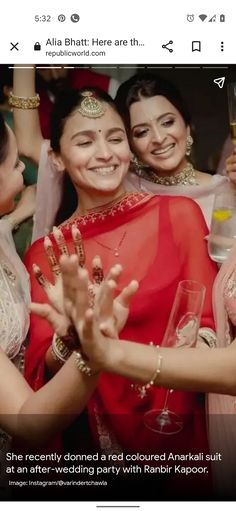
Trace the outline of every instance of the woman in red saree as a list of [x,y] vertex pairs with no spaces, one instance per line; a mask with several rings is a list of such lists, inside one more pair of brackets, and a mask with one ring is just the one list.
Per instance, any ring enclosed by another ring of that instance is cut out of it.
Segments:
[[[214,328],[211,300],[212,285],[217,271],[215,264],[209,259],[204,239],[207,234],[207,229],[200,209],[192,200],[180,197],[155,197],[147,193],[126,193],[122,182],[129,167],[129,148],[123,124],[112,103],[103,93],[87,91],[73,92],[56,106],[53,119],[52,140],[53,157],[59,171],[66,169],[77,193],[77,206],[70,201],[71,216],[59,225],[69,252],[73,252],[71,225],[79,227],[83,239],[86,256],[86,262],[90,263],[97,253],[101,256],[105,273],[116,262],[121,264],[124,269],[119,284],[121,288],[134,278],[139,281],[139,289],[131,305],[129,318],[119,337],[145,343],[161,344],[178,283],[185,279],[196,280],[206,285],[206,297],[201,323],[202,327]],[[171,396],[170,403],[171,410],[184,417],[185,426],[181,434],[171,436],[159,435],[146,429],[143,422],[143,414],[151,408],[161,408],[164,403],[166,391],[162,389],[151,389],[143,399],[125,379],[116,375],[94,376],[94,393],[88,404],[88,410],[91,436],[96,448],[107,454],[112,452],[161,454],[170,452],[178,454],[208,452],[204,411],[204,404],[196,393],[175,391]],[[30,342],[26,358],[26,377],[34,389],[40,388],[48,376],[49,356],[54,331],[45,321],[33,315],[31,319]],[[44,303],[46,295],[32,274],[32,265],[37,264],[50,281],[50,277],[43,242],[41,238],[33,244],[27,255],[25,262],[32,280],[32,301]],[[185,475],[174,474],[170,479],[175,496],[184,497],[192,491],[195,483],[196,499],[204,495],[204,483],[210,483],[206,476],[189,478],[187,491]],[[50,241],[54,244],[53,236],[49,235]],[[202,492],[198,492],[200,483]]]

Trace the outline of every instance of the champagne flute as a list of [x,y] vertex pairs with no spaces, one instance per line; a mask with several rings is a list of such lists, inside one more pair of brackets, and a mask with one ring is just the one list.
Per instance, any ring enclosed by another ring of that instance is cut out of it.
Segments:
[[228,103],[229,115],[230,131],[231,139],[233,144],[236,145],[236,82],[234,82],[228,84],[228,89],[227,87],[228,95]]
[[[205,295],[205,286],[196,281],[188,280],[184,280],[179,283],[163,340],[161,347],[173,347],[177,348],[192,347],[196,344],[201,317]],[[168,404],[170,395],[174,390],[167,390],[164,405],[162,409],[153,409],[144,414],[144,420],[145,426],[155,432],[168,435],[177,433],[182,430],[184,424],[182,418],[170,410]]]

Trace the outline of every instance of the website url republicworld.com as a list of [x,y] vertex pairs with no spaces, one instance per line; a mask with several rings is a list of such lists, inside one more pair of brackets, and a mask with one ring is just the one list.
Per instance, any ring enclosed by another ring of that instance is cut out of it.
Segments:
[[69,481],[58,480],[54,481],[42,481],[38,480],[34,481],[28,480],[18,481],[20,480],[16,481],[8,480],[9,486],[25,487],[28,486],[40,486],[44,487],[49,486],[107,486],[108,482],[104,480],[100,481],[93,480],[89,480],[81,481],[83,480],[73,481],[75,480]]
[[57,51],[54,50],[50,51],[45,51],[45,56],[48,57],[48,56],[53,58],[54,57],[79,57],[105,57],[107,52],[103,51],[93,51],[87,50],[77,51],[63,50],[59,50]]

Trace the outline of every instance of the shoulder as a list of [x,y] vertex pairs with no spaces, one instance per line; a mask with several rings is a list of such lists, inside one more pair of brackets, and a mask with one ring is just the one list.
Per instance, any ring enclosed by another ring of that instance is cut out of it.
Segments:
[[157,195],[149,194],[148,197],[149,203],[153,206],[158,206],[161,208],[169,208],[170,210],[181,211],[198,211],[202,212],[199,206],[192,198],[183,196],[161,195]]
[[205,185],[210,184],[213,176],[210,174],[206,172],[198,171],[196,171],[196,178],[199,185]]
[[182,224],[183,228],[194,223],[201,223],[205,225],[204,217],[201,209],[199,205],[192,199],[187,197],[179,196],[153,196],[149,202],[153,207],[158,207],[163,216],[169,215],[174,225],[178,224]]
[[[183,228],[197,224],[202,223],[200,224],[205,225],[205,220],[202,211],[200,207],[193,199],[186,197],[168,197],[169,203],[169,212],[174,224],[181,224]],[[165,199],[165,197],[162,198]]]
[[192,198],[183,196],[161,196],[159,197],[162,203],[168,202],[169,206],[170,209],[194,211],[194,210],[198,211],[200,208],[198,205]]
[[32,244],[30,248],[27,251],[25,255],[24,262],[25,266],[27,267],[34,262],[35,262],[43,255],[41,254],[45,254],[44,245],[44,238],[40,238]]

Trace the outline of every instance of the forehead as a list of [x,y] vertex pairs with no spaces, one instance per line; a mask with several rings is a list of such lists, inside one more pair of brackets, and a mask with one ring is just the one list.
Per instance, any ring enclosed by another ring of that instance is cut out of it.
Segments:
[[130,112],[131,124],[135,124],[137,122],[153,119],[165,114],[166,113],[172,113],[176,115],[180,115],[179,111],[175,107],[166,97],[159,95],[148,98],[142,97],[139,101],[132,104],[130,108]]
[[75,110],[66,121],[63,132],[63,137],[74,133],[72,132],[89,131],[96,131],[100,130],[105,131],[114,128],[120,128],[124,130],[124,125],[122,120],[119,114],[115,111],[113,107],[105,103],[105,113],[101,117],[95,118],[89,118],[81,115],[79,111]]

